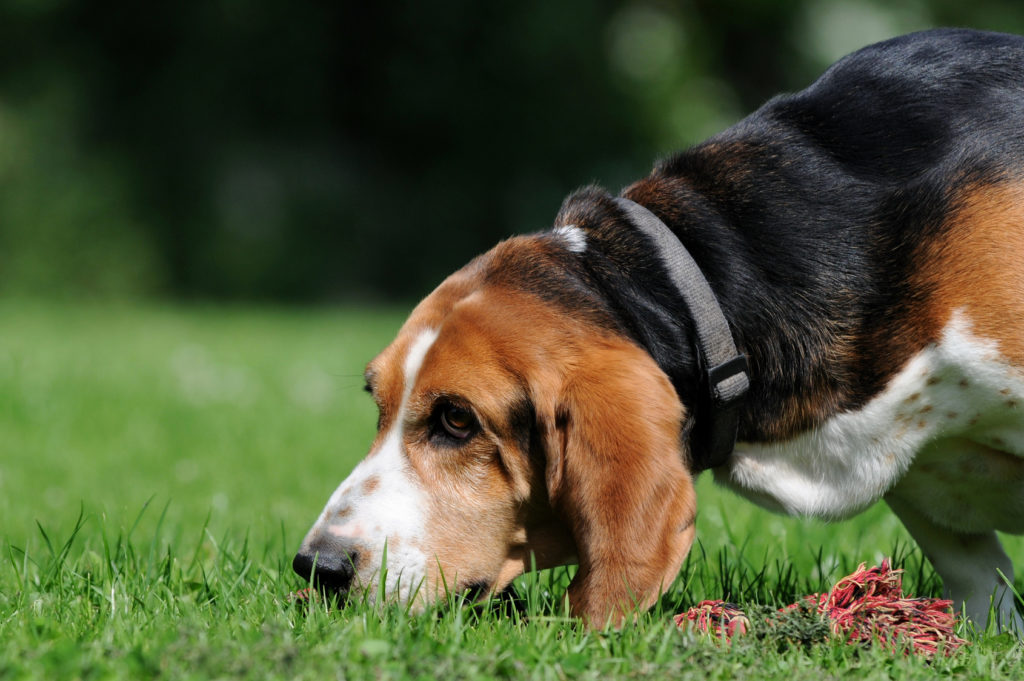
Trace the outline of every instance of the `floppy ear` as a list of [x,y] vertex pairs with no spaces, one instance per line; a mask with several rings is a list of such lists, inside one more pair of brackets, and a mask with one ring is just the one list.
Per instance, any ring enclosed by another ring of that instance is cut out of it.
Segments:
[[677,575],[694,539],[695,493],[682,451],[681,434],[683,408],[667,377],[648,354],[624,338],[605,337],[585,348],[568,377],[554,410],[554,422],[548,428],[546,481],[552,506],[566,518],[579,553],[579,570],[568,590],[572,612],[592,626],[621,625],[628,614],[651,606]]

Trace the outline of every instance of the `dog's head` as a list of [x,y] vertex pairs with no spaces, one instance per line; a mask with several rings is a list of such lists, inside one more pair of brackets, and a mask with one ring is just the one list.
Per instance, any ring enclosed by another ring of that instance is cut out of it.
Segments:
[[684,410],[666,375],[643,349],[616,328],[600,298],[572,273],[586,236],[572,227],[543,235],[510,239],[455,274],[418,305],[395,339],[366,369],[367,387],[379,407],[378,433],[367,456],[333,494],[296,555],[295,570],[307,579],[315,569],[320,585],[343,592],[355,587],[419,603],[433,601],[449,590],[497,591],[533,565],[542,568],[578,561],[580,568],[568,591],[573,612],[598,626],[652,603],[675,576],[694,539],[695,496],[681,437]]

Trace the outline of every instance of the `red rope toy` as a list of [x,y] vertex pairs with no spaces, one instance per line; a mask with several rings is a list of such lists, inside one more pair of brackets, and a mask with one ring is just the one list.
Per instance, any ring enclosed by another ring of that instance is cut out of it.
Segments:
[[[860,642],[867,643],[879,642],[896,651],[906,645],[912,652],[933,655],[941,649],[948,655],[967,642],[953,633],[957,618],[951,611],[951,600],[905,597],[902,592],[901,569],[891,569],[887,559],[881,565],[866,569],[863,562],[853,574],[839,580],[828,593],[808,595],[801,602],[784,607],[778,612],[783,613],[808,606],[826,619],[833,635],[844,638],[848,643]],[[719,600],[705,600],[673,619],[679,627],[689,626],[727,640],[750,631],[750,621],[739,607]]]

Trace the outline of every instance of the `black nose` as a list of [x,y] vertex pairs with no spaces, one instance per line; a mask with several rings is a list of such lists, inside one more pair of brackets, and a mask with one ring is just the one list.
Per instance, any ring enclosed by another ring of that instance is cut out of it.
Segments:
[[315,587],[343,593],[348,591],[354,576],[358,558],[358,552],[335,549],[322,546],[312,546],[307,550],[300,550],[294,558],[292,566],[294,571],[301,577],[310,581]]

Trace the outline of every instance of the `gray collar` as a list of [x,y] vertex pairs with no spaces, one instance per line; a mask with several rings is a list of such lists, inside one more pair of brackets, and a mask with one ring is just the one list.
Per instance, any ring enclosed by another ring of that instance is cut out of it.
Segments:
[[749,388],[747,357],[737,351],[729,326],[714,294],[695,261],[671,230],[648,209],[628,199],[616,197],[615,202],[627,214],[633,225],[654,242],[663,265],[692,318],[697,338],[697,350],[705,370],[708,427],[704,430],[708,435],[707,441],[691,448],[692,467],[697,471],[718,467],[727,462],[733,452],[737,435],[740,408]]

